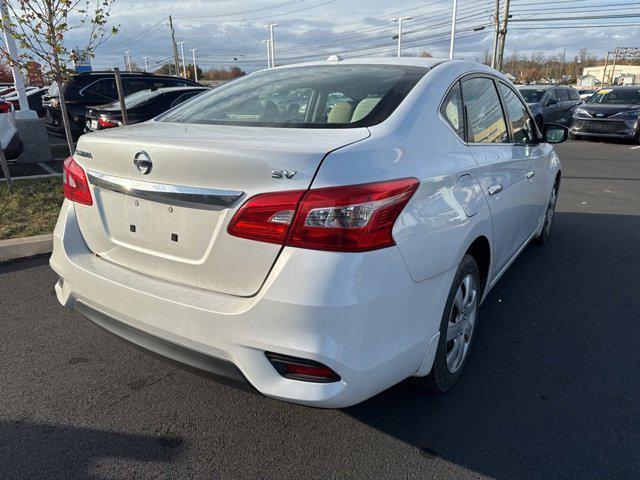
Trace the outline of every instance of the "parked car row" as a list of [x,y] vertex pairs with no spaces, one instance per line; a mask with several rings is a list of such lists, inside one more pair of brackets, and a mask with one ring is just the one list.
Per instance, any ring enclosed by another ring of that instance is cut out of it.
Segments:
[[[64,94],[73,137],[77,139],[85,130],[87,126],[87,111],[92,108],[114,102],[118,97],[114,72],[87,72],[74,75],[70,81],[65,84]],[[199,84],[190,80],[171,76],[162,76],[139,72],[125,72],[121,73],[124,93],[127,96],[142,90],[149,90],[170,87],[201,87]],[[43,103],[46,110],[45,120],[48,131],[54,135],[65,136],[60,105],[59,89],[58,85],[53,85],[43,97]]]

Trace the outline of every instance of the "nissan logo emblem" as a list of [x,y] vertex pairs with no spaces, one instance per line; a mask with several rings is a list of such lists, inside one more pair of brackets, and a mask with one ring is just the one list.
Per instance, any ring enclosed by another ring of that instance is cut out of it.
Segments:
[[153,164],[148,154],[144,151],[139,151],[134,158],[134,164],[139,172],[144,175],[148,174],[152,171]]

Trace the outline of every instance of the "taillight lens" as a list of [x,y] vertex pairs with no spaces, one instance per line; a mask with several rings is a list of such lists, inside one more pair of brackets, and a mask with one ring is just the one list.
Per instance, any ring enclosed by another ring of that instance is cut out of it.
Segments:
[[112,128],[121,126],[121,123],[117,121],[109,119],[110,118],[104,117],[99,117],[97,122],[100,127],[105,128]]
[[419,185],[419,181],[415,177],[396,180],[366,184],[297,191],[262,194],[249,199],[233,218],[228,230],[230,234],[250,239],[311,249],[351,252],[362,252],[395,245],[392,235],[393,224]]
[[74,202],[90,206],[93,204],[89,186],[85,172],[80,165],[77,164],[71,155],[64,161],[63,168],[63,178],[64,194],[66,198]]
[[228,231],[231,235],[264,242],[280,244],[284,243],[288,229],[293,220],[296,208],[304,192],[302,190],[258,194],[248,200],[239,210],[229,224]]

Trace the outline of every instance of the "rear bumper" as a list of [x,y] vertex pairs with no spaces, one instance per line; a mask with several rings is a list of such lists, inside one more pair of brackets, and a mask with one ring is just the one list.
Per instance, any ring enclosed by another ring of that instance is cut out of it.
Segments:
[[[222,377],[248,382],[258,391],[273,398],[314,406],[336,408],[352,405],[372,396],[417,372],[423,360],[429,340],[437,331],[447,295],[455,270],[418,284],[412,281],[397,247],[357,255],[332,253],[289,248],[282,252],[260,292],[253,297],[238,297],[172,283],[123,268],[94,255],[87,248],[77,225],[73,204],[65,201],[54,234],[54,249],[50,264],[63,280],[56,285],[56,294],[62,304],[78,311],[110,331],[142,347],[201,370],[217,370],[212,364],[225,366]],[[265,351],[313,360],[328,366],[340,375],[340,381],[329,383],[311,383],[282,377],[265,357]]]
[[190,367],[197,371],[210,375],[220,381],[249,389],[252,387],[241,372],[233,363],[200,353],[164,339],[135,328],[88,306],[77,300],[74,306],[76,311],[92,321],[98,326],[124,340],[148,352],[153,353],[184,366]]

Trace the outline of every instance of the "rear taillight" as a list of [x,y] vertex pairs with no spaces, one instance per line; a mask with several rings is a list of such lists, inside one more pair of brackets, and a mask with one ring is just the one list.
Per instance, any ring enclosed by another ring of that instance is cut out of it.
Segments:
[[228,227],[228,232],[235,236],[270,243],[283,244],[289,227],[293,220],[295,210],[304,192],[303,190],[259,194],[251,198],[242,206],[233,218]]
[[99,117],[97,122],[100,127],[105,128],[112,128],[121,126],[120,122],[113,120],[110,119],[106,117]]
[[64,194],[66,198],[74,202],[90,206],[93,204],[88,181],[85,172],[80,165],[75,162],[72,156],[70,156],[64,161],[63,168],[63,178]]
[[248,200],[232,219],[228,229],[229,234],[249,239],[293,246],[303,248],[334,251],[359,252],[387,247],[395,244],[392,234],[393,224],[419,185],[419,181],[415,177],[396,180],[366,184],[297,191],[271,193],[258,195]]

